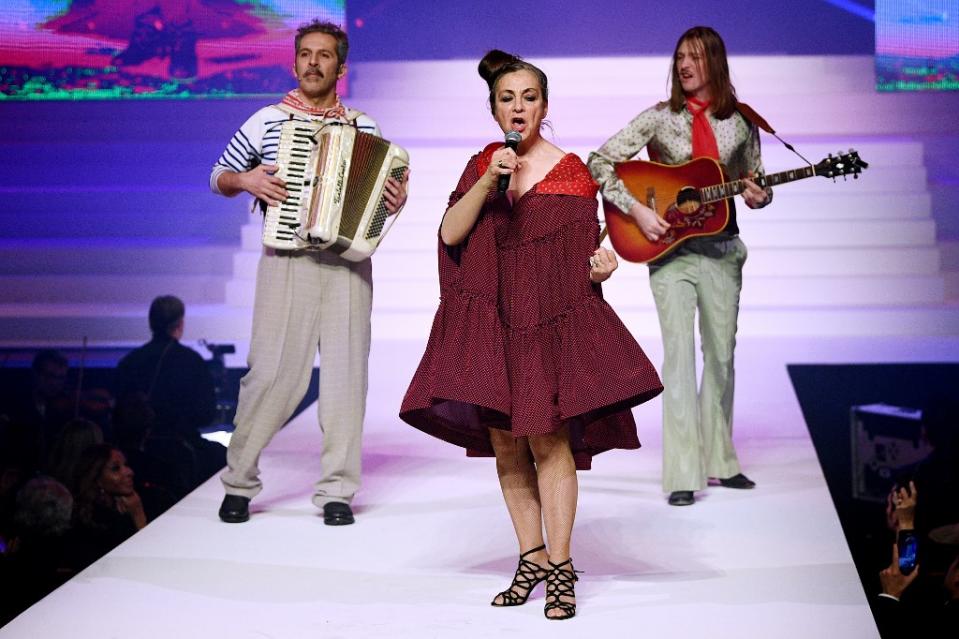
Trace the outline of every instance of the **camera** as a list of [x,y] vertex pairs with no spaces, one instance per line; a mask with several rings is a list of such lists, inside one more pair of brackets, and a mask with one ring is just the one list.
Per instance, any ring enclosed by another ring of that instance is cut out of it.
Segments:
[[232,344],[215,344],[209,343],[204,340],[200,340],[200,342],[211,354],[212,358],[221,358],[226,354],[232,354],[236,352],[235,346]]

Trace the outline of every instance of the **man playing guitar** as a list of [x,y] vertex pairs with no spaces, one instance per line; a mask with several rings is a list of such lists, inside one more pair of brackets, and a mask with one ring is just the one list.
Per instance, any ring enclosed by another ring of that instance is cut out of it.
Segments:
[[[664,344],[663,393],[663,486],[672,505],[692,505],[695,491],[704,489],[710,477],[729,488],[753,488],[756,484],[743,475],[731,440],[734,379],[734,352],[743,265],[748,252],[738,236],[734,205],[728,200],[730,212],[725,228],[713,234],[687,240],[650,263],[650,281],[660,321]],[[700,157],[714,158],[725,167],[728,175],[743,178],[763,173],[758,128],[742,115],[730,79],[725,46],[719,34],[710,27],[693,27],[680,36],[673,57],[671,98],[644,111],[589,157],[588,166],[607,200],[630,216],[648,242],[655,243],[668,234],[672,225],[630,192],[617,174],[616,163],[632,159],[646,146],[652,161],[675,166]],[[772,192],[747,179],[743,183],[742,195],[749,208],[760,208],[771,202]],[[703,367],[701,388],[697,389],[694,332],[694,320],[699,309]]]

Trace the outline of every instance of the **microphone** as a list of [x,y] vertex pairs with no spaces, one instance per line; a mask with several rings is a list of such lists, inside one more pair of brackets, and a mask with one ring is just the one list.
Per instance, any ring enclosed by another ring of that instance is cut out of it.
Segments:
[[[522,140],[521,134],[515,131],[509,131],[505,137],[505,147],[515,151]],[[511,175],[509,174],[501,174],[498,178],[497,189],[498,193],[504,193],[507,191]]]

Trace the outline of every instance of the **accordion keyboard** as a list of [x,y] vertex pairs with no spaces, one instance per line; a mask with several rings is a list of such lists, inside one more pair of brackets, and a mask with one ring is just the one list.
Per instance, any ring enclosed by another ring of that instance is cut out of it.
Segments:
[[409,162],[407,151],[378,136],[358,131],[354,126],[324,122],[305,122],[290,120],[283,123],[277,150],[277,176],[285,182],[288,196],[281,204],[267,206],[264,217],[263,244],[268,248],[286,250],[330,250],[351,261],[363,260],[371,255],[395,220],[386,210],[384,191],[387,178],[402,179]]
[[311,170],[312,163],[311,158],[316,153],[314,136],[318,128],[307,123],[298,123],[293,127],[292,134],[281,137],[277,152],[276,163],[279,168],[276,175],[286,183],[287,199],[280,204],[274,216],[267,216],[266,224],[271,228],[264,228],[264,235],[268,235],[280,242],[290,242],[289,248],[293,248],[304,213],[308,213],[316,183],[315,173]]

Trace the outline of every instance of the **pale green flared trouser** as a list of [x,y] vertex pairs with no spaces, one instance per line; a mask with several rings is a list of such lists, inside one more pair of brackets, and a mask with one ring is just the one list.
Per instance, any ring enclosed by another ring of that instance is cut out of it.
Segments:
[[221,477],[227,493],[253,498],[261,489],[258,464],[261,452],[292,414],[307,390],[315,354],[320,351],[319,422],[323,435],[322,468],[313,499],[319,507],[330,501],[350,502],[360,484],[361,438],[367,392],[372,290],[371,261],[350,262],[329,251],[265,252],[258,265],[252,335],[248,362],[251,370],[241,381],[235,428],[227,454],[227,468]]
[[[732,427],[734,384],[734,354],[743,266],[746,259],[746,247],[738,237],[712,240],[693,240],[696,244],[659,264],[650,264],[650,282],[658,312],[664,347],[663,380],[663,491],[703,490],[708,478],[728,478],[741,471],[732,440]],[[698,308],[703,363],[701,384],[697,392],[694,322]]]

